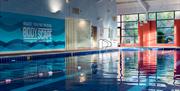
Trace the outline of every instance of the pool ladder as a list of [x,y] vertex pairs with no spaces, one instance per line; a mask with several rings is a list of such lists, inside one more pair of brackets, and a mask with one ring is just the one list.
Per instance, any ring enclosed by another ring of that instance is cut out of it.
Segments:
[[[106,39],[99,39],[98,44],[99,42],[99,48],[106,49],[107,49],[107,48],[112,46],[112,42]],[[106,43],[106,45],[103,44]]]

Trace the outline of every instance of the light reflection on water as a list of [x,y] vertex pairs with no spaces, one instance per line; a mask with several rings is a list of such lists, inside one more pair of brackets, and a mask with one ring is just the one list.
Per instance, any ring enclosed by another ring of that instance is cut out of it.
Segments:
[[[175,91],[180,89],[180,52],[176,51],[165,51],[147,50],[142,51],[124,51],[108,53],[91,55],[70,57],[64,58],[59,58],[39,60],[35,60],[26,62],[15,62],[7,64],[0,64],[0,91],[6,91],[14,89],[16,91],[20,90],[41,91],[50,91],[54,90],[61,91],[95,91],[99,90],[110,91],[117,91],[121,90],[124,91],[129,90],[129,91],[159,90],[164,90],[171,91],[171,90]],[[8,78],[8,83],[5,82]]]

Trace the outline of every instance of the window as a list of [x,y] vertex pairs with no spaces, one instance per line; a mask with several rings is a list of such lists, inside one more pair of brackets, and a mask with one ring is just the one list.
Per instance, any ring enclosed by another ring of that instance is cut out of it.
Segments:
[[122,43],[125,44],[131,44],[138,43],[138,14],[134,14],[132,15],[122,15],[122,20],[121,24],[122,30],[121,29],[122,35],[121,33]]
[[120,37],[120,28],[117,28],[117,36]]
[[119,21],[117,24],[117,27],[120,27],[121,25],[121,23]]
[[117,17],[117,30],[116,34],[117,32],[117,37],[120,37],[120,32],[121,28],[120,30],[121,26],[121,16],[119,14]]
[[118,23],[121,22],[120,15],[117,16],[117,21]]
[[[156,20],[157,39],[157,43],[164,44],[173,44],[174,42],[174,19],[180,19],[180,11],[171,11],[169,12],[149,12],[148,15],[148,20]],[[138,43],[138,21],[145,21],[146,19],[146,14],[132,14],[130,15],[124,15],[118,16],[118,20],[119,20],[117,24],[118,24],[119,29],[116,31],[119,31],[120,36],[122,43]]]
[[133,22],[124,22],[120,23],[122,24],[122,29],[129,29],[138,28],[138,22],[136,21],[137,22],[131,21]]
[[157,43],[166,44],[170,44],[174,43],[174,19],[175,15],[174,17],[174,12],[158,12],[157,15],[157,21],[156,19],[157,25],[156,24],[157,28]]
[[157,20],[162,19],[174,19],[174,12],[161,12],[157,13]]
[[180,19],[180,11],[175,11],[175,19]]
[[122,21],[138,21],[138,15],[136,14],[132,15],[122,15]]
[[139,21],[146,21],[146,14],[139,14]]
[[174,27],[174,19],[172,20],[157,20],[157,27],[160,28],[173,27]]
[[149,13],[148,16],[149,20],[156,20],[156,13]]

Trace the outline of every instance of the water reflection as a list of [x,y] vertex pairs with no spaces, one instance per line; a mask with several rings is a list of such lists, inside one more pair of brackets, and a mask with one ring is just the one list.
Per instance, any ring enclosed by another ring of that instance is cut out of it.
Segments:
[[140,51],[124,51],[108,53],[72,57],[41,60],[36,60],[25,62],[15,62],[8,64],[0,64],[0,91],[8,91],[13,89],[16,91],[20,90],[41,91],[54,91],[52,90],[61,91],[95,91],[99,90],[110,91],[120,91],[118,90],[127,91],[125,90],[134,91],[142,91],[147,90],[154,91],[160,91],[164,90],[169,91],[179,91],[180,87],[180,51],[164,51],[146,50]]
[[98,67],[97,62],[93,62],[91,66],[92,72],[92,74],[96,74],[98,70],[97,69]]
[[176,52],[178,51],[174,52],[174,58],[175,56],[174,60],[175,58],[174,65],[174,86],[180,86],[180,52]]

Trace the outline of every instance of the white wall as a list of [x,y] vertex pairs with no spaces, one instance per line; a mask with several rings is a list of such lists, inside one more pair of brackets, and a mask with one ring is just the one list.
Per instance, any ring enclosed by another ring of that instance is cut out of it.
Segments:
[[[90,21],[92,24],[93,25],[97,26],[97,25],[102,27],[102,26],[106,28],[109,27],[116,28],[116,22],[112,20],[112,16],[116,16],[116,4],[115,0],[100,0],[102,2],[98,2],[99,0],[69,0],[72,1],[68,4],[65,3],[65,0],[56,0],[62,3],[62,8],[61,12],[55,13],[51,13],[49,5],[49,1],[53,1],[51,0],[0,0],[0,11],[10,12],[26,14],[33,15],[50,17],[55,18],[61,18],[70,17],[68,16],[75,18],[82,18]],[[72,14],[72,8],[80,8],[81,12],[80,15]],[[97,18],[100,17],[102,18],[102,21],[98,21]]]
[[[106,28],[111,28],[111,29],[113,32],[114,35],[116,31],[116,21],[113,21],[112,16],[116,16],[116,4],[115,0],[70,0],[70,2],[68,3],[64,2],[67,0],[0,0],[0,11],[5,12],[10,12],[23,14],[32,15],[49,17],[54,18],[62,18],[62,19],[70,17],[74,18],[83,19],[89,20],[91,24],[98,27],[98,38],[106,38],[106,37],[99,35],[103,32],[109,32],[107,31],[103,31],[105,27]],[[50,3],[49,2],[53,1],[58,1],[61,7],[61,11],[56,13],[52,13],[51,10],[55,5],[54,4],[50,5]],[[79,15],[75,14],[72,13],[72,8],[80,8],[81,11]],[[98,20],[98,18],[101,18],[101,20]]]
[[62,4],[63,5],[62,12],[60,13],[55,14],[50,12],[50,8],[48,4],[48,2],[51,0],[0,0],[0,11],[9,12],[24,14],[33,15],[42,16],[56,18],[64,18],[65,16],[65,11],[66,11],[64,3],[65,3],[64,0],[60,0],[60,1]]

